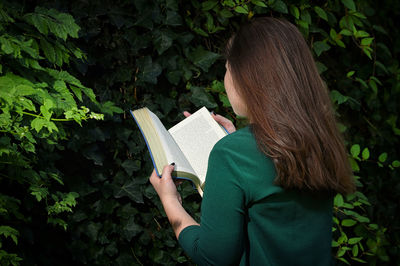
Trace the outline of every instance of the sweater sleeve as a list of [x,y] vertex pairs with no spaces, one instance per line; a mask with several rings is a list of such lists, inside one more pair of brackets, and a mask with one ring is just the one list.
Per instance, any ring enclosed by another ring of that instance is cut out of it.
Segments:
[[245,201],[245,195],[243,187],[240,181],[240,172],[237,167],[239,163],[235,157],[238,153],[228,148],[229,146],[220,141],[214,147],[210,154],[206,178],[206,182],[201,209],[201,221],[200,226],[190,226],[185,228],[180,234],[178,239],[180,244],[185,251],[197,265],[226,265],[239,264],[244,248],[244,241],[246,236],[244,231],[245,221],[245,213],[244,209]]

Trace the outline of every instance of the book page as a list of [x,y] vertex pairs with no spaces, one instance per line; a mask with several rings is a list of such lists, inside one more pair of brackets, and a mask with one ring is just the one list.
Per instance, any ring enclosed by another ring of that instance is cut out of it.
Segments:
[[217,142],[227,134],[213,118],[207,109],[204,107],[199,110],[176,125],[168,130],[178,145],[203,184],[206,176],[209,155],[216,142]]
[[[158,137],[159,137],[167,159],[167,165],[175,161],[175,172],[184,172],[188,173],[195,174],[195,172],[186,158],[173,138],[156,115],[149,110],[148,110],[154,126],[157,132]],[[158,174],[161,175],[162,171],[161,167],[158,168]]]

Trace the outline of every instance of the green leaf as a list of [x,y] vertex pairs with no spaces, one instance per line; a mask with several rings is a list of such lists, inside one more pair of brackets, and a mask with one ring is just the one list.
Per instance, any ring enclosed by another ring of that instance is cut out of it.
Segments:
[[299,10],[296,6],[292,5],[290,5],[289,9],[291,14],[297,19],[299,19],[300,15],[300,11]]
[[358,30],[360,31],[355,31],[354,34],[355,37],[358,38],[362,38],[370,36],[369,33],[365,32],[366,31]]
[[225,18],[229,18],[233,16],[232,12],[228,11],[230,10],[224,9],[219,12],[221,13],[219,13],[221,17]]
[[54,47],[48,42],[44,39],[46,38],[41,38],[40,41],[41,48],[43,51],[46,58],[47,59],[52,63],[55,63],[56,61],[56,55]]
[[339,34],[347,36],[352,36],[353,34],[350,30],[346,29],[342,29],[339,33]]
[[356,144],[352,145],[352,146],[350,150],[351,154],[354,157],[352,158],[357,158],[360,153],[360,146],[359,144]]
[[392,166],[396,168],[399,167],[400,167],[400,161],[398,160],[396,160],[392,162]]
[[356,11],[356,7],[353,1],[354,0],[341,0],[344,5],[345,6],[351,10]]
[[192,93],[190,97],[190,100],[195,106],[200,107],[205,106],[208,108],[212,109],[217,107],[217,105],[210,94],[205,91],[203,87],[192,86],[190,89]]
[[172,32],[168,31],[155,31],[153,41],[154,45],[157,50],[158,54],[160,55],[169,48],[171,47],[173,40],[173,36]]
[[135,218],[134,217],[130,217],[126,224],[124,225],[122,234],[127,241],[131,241],[132,237],[136,236],[137,235],[144,230],[143,229],[143,228],[135,222]]
[[142,163],[138,160],[135,160],[135,161],[127,159],[121,165],[125,170],[130,177],[132,175],[134,171],[136,171],[140,170],[141,164]]
[[361,45],[365,45],[367,46],[371,44],[374,39],[373,37],[368,37],[370,38],[363,38],[361,41]]
[[30,194],[36,197],[36,199],[39,203],[42,199],[46,199],[49,194],[49,192],[47,188],[45,187],[32,186],[28,189],[32,190]]
[[348,240],[348,244],[353,245],[359,242],[364,238],[362,237],[353,237],[355,238],[351,238]]
[[318,41],[313,43],[313,48],[317,56],[319,56],[323,53],[322,52],[328,51],[330,48],[330,47],[326,42]]
[[321,74],[327,70],[328,70],[328,69],[325,64],[322,63],[318,61],[316,61],[316,65],[318,70],[318,73]]
[[101,112],[106,113],[112,115],[115,113],[119,114],[123,113],[123,110],[115,105],[113,102],[109,101],[102,103],[100,107]]
[[267,7],[267,5],[261,0],[251,0],[252,3],[257,6],[263,7]]
[[178,26],[182,25],[182,19],[180,15],[177,12],[173,11],[167,11],[167,13],[165,23],[167,25],[174,26]]
[[217,54],[209,51],[204,50],[204,48],[200,46],[197,47],[197,48],[190,53],[188,57],[193,63],[195,65],[201,68],[204,72],[208,72],[209,67],[221,56]]
[[242,5],[244,6],[236,6],[234,9],[235,12],[243,14],[248,14],[248,9],[247,5]]
[[220,93],[219,95],[219,99],[222,103],[224,108],[225,107],[231,107],[231,104],[226,94]]
[[44,127],[48,129],[50,133],[52,133],[54,129],[54,131],[58,131],[58,129],[56,125],[51,121],[46,120],[42,118],[39,117],[32,120],[31,125],[32,128],[36,130],[36,132],[39,132]]
[[362,152],[362,158],[363,160],[367,160],[370,156],[370,153],[368,148],[364,148],[364,150]]
[[315,5],[314,10],[318,15],[320,17],[326,21],[328,21],[328,18],[326,12],[321,8],[317,6],[316,7]]
[[341,194],[337,194],[334,199],[334,205],[338,207],[342,207],[344,203],[344,200],[342,195]]
[[345,219],[343,220],[342,220],[341,224],[343,225],[341,226],[349,227],[353,226],[358,222],[352,219]]
[[273,3],[272,8],[276,11],[280,13],[287,14],[288,14],[288,9],[286,3],[281,0],[277,0]]
[[133,180],[132,181],[128,181],[124,183],[125,184],[120,187],[116,187],[114,190],[114,197],[116,198],[120,198],[126,196],[128,197],[135,202],[139,203],[143,203],[143,198],[139,183],[137,181]]
[[18,240],[17,237],[19,236],[19,232],[13,228],[9,226],[0,226],[0,235],[3,235],[5,237],[9,237],[13,240],[16,245],[18,244]]
[[202,5],[202,9],[203,11],[207,11],[215,7],[218,3],[218,1],[214,0],[210,1],[206,1],[201,4]]
[[354,75],[355,71],[350,71],[345,75],[349,78],[352,77]]
[[137,64],[139,68],[138,79],[139,80],[143,82],[151,83],[152,84],[156,84],[157,82],[157,77],[161,74],[162,70],[161,66],[157,63],[152,62],[152,58],[150,56],[146,56],[143,58],[141,58],[137,60]]
[[224,83],[220,81],[216,80],[215,80],[212,82],[211,89],[212,92],[221,93],[225,91]]
[[339,105],[347,101],[348,99],[348,97],[343,95],[338,91],[336,90],[332,90],[330,93],[331,98],[333,102],[337,102],[338,105],[339,103]]
[[385,152],[383,153],[379,156],[378,160],[383,163],[384,162],[386,161],[388,154]]
[[353,257],[356,257],[358,254],[359,248],[358,250],[358,245],[354,245],[352,249],[352,253]]
[[350,164],[353,171],[356,172],[360,171],[360,169],[357,162],[352,158],[349,158]]

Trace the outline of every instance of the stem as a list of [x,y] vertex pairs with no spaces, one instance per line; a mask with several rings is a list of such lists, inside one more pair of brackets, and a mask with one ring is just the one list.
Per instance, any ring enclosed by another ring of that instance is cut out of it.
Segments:
[[13,131],[1,130],[0,131],[0,132],[14,134],[12,135],[17,135],[18,133]]
[[[23,110],[22,114],[23,114],[39,118],[41,118],[46,119],[44,118],[46,117],[42,116],[35,114],[27,112],[24,112]],[[50,118],[51,121],[59,121],[61,122],[74,121],[74,119],[64,119]]]
[[131,250],[137,262],[142,266],[144,266],[137,257],[132,247],[131,246]]

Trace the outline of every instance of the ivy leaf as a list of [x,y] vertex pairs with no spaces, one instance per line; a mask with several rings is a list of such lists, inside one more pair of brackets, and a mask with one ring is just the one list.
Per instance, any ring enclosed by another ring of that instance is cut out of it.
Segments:
[[157,77],[161,74],[162,70],[161,66],[157,63],[153,63],[151,57],[149,56],[145,56],[144,58],[140,58],[137,63],[139,68],[138,79],[144,82],[155,84],[157,83]]
[[347,101],[348,99],[348,97],[343,95],[338,91],[336,90],[332,90],[330,93],[331,98],[333,102],[337,102],[339,105]]
[[123,230],[123,234],[122,234],[127,241],[131,241],[132,237],[133,237],[137,235],[143,231],[143,228],[135,222],[135,221],[134,217],[130,217],[125,225],[124,224]]
[[276,11],[280,13],[287,14],[288,14],[288,9],[286,3],[281,0],[277,0],[273,3],[272,8]]
[[197,48],[190,53],[188,57],[191,62],[195,65],[201,68],[204,72],[208,72],[209,67],[220,57],[220,55],[209,51],[204,50],[204,48],[200,46],[197,47]]
[[326,42],[318,41],[313,44],[313,48],[317,56],[319,56],[323,53],[322,52],[328,51],[331,48]]
[[167,25],[174,26],[178,26],[182,25],[182,21],[181,17],[177,12],[173,11],[167,11],[167,13],[165,23]]
[[159,55],[160,55],[170,47],[171,47],[173,39],[173,36],[171,32],[167,31],[155,31],[153,41],[154,45],[157,50]]
[[114,190],[114,197],[116,198],[120,198],[126,196],[130,198],[132,200],[138,203],[144,203],[143,198],[142,192],[140,188],[140,184],[134,180],[130,180],[126,182],[120,187],[116,187]]
[[215,79],[212,83],[211,87],[211,91],[213,92],[220,93],[225,91],[224,83],[220,81],[216,80]]
[[203,87],[199,87],[193,86],[191,88],[192,95],[190,96],[190,100],[195,106],[200,107],[205,106],[212,109],[217,107],[217,105],[213,99],[211,95],[210,95],[205,91]]
[[327,70],[328,70],[327,66],[324,64],[318,61],[317,60],[316,64],[319,74],[321,74]]
[[127,159],[121,165],[125,170],[130,177],[132,175],[134,171],[136,171],[140,170],[141,162],[139,160],[135,160],[135,161]]
[[222,103],[224,108],[225,107],[231,107],[230,101],[229,100],[226,94],[224,94],[220,93],[219,95],[219,99]]

